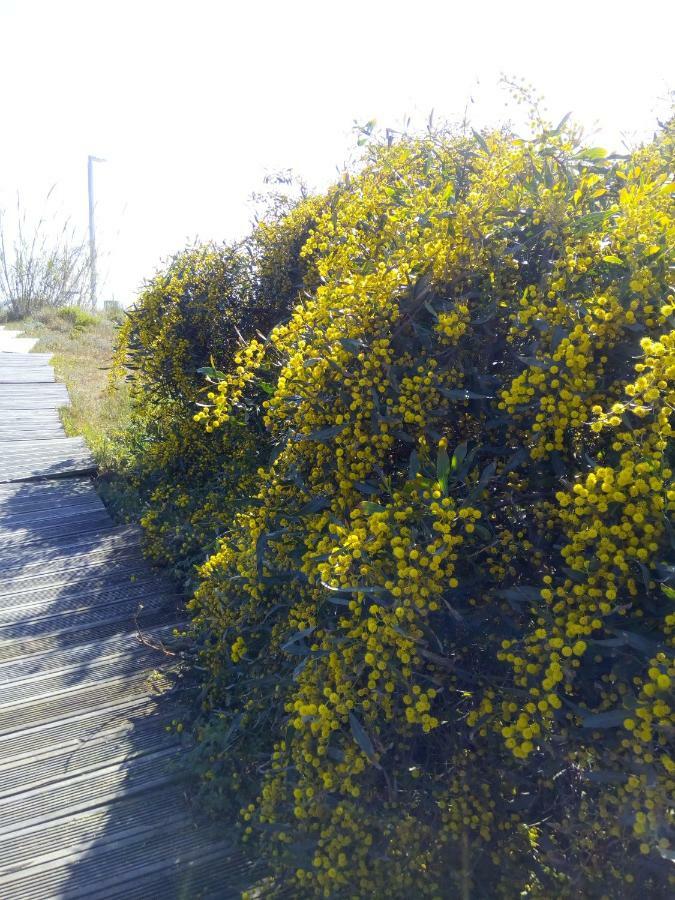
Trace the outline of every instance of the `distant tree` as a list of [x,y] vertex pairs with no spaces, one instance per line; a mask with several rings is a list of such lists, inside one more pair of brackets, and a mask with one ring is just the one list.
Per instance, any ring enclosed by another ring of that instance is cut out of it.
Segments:
[[18,197],[16,208],[16,220],[11,227],[5,212],[0,209],[0,308],[13,318],[23,317],[45,307],[78,306],[85,307],[91,305],[88,292],[90,268],[88,245],[78,234],[68,218],[61,221],[42,216],[32,225]]

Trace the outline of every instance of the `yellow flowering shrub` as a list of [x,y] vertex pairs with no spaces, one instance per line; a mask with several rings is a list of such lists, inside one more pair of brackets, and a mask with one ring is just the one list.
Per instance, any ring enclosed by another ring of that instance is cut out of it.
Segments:
[[[145,287],[121,326],[115,360],[116,372],[125,371],[130,379],[133,419],[125,442],[133,449],[128,475],[145,506],[144,524],[147,550],[154,559],[172,565],[180,574],[190,577],[195,565],[209,555],[218,536],[226,529],[233,505],[249,493],[257,467],[267,458],[268,442],[265,435],[242,420],[234,420],[214,435],[193,420],[196,404],[209,401],[206,379],[215,380],[231,368],[236,351],[254,334],[268,331],[282,316],[287,315],[300,282],[312,283],[311,268],[298,256],[320,203],[312,198],[289,210],[277,203],[276,216],[260,224],[249,238],[236,246],[201,244],[178,253]],[[263,384],[259,392],[264,397],[270,388]]]
[[[675,244],[672,124],[629,158],[582,146],[570,125],[562,124],[525,141],[504,131],[470,135],[441,131],[369,146],[363,165],[323,196],[301,253],[305,275],[288,275],[296,299],[291,315],[239,347],[190,420],[211,438],[246,422],[240,439],[270,447],[254,474],[247,469],[216,550],[202,566],[191,607],[206,675],[197,761],[211,802],[240,806],[243,836],[264,851],[297,897],[666,897],[672,852],[674,612],[672,429],[675,394],[675,300],[668,276]],[[232,499],[230,459],[219,462]]]

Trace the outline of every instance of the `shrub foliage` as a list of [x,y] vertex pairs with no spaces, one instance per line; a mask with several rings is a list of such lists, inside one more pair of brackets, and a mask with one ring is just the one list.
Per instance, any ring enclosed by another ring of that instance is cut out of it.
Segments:
[[[197,758],[211,799],[241,805],[242,827],[302,896],[618,896],[666,894],[673,785],[671,688],[674,581],[673,553],[672,416],[675,399],[675,299],[668,281],[673,245],[673,127],[627,158],[583,146],[565,123],[527,141],[499,131],[470,136],[443,131],[367,147],[364,165],[325,194],[257,231],[248,261],[232,250],[225,261],[181,281],[183,258],[148,288],[124,333],[135,362],[137,404],[155,417],[163,455],[146,522],[152,547],[169,555],[166,531],[176,528],[174,504],[192,507],[182,526],[203,550],[219,534],[190,605],[207,675]],[[196,465],[211,494],[206,501],[191,479]],[[195,373],[214,357],[203,394]]]
[[120,329],[114,373],[128,372],[133,405],[133,421],[127,439],[134,460],[127,474],[147,506],[143,522],[148,536],[147,546],[151,555],[189,577],[196,562],[205,560],[232,515],[232,506],[256,488],[249,480],[266,455],[268,440],[261,429],[252,430],[241,423],[233,423],[227,433],[213,433],[194,422],[195,403],[206,400],[201,395],[207,373],[214,377],[229,369],[245,335],[268,332],[277,321],[289,314],[291,301],[304,281],[311,281],[309,270],[298,254],[318,208],[317,200],[308,200],[290,213],[282,207],[275,209],[275,218],[260,225],[248,240],[234,246],[211,244],[197,245],[179,253],[148,283]]

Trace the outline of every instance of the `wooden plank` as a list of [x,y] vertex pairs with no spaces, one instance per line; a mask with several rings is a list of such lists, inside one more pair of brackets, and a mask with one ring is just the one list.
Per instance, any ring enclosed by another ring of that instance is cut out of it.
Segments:
[[0,440],[5,441],[36,441],[53,439],[66,436],[63,426],[61,424],[52,426],[44,426],[40,428],[36,428],[29,426],[0,427]]
[[[222,832],[212,825],[197,831],[186,814],[185,801],[180,795],[180,785],[167,780],[148,790],[119,800],[109,812],[111,819],[106,830],[101,828],[101,807],[90,807],[60,819],[60,825],[68,836],[67,844],[49,837],[56,834],[57,823],[34,827],[25,834],[26,848],[21,847],[18,834],[7,836],[11,856],[13,848],[23,864],[0,869],[0,886],[21,899],[102,897],[139,898],[146,900],[204,899],[207,895],[224,900],[239,898],[243,890],[262,874],[259,867],[253,867],[230,838],[223,841]],[[163,827],[153,827],[151,809],[157,809]],[[103,840],[98,836],[101,830],[110,832]],[[252,896],[263,897],[265,893],[253,892]]]
[[20,494],[22,498],[32,497],[44,500],[48,498],[50,502],[58,502],[64,497],[80,496],[83,494],[92,495],[96,493],[89,478],[73,478],[64,481],[35,484],[8,484],[0,485],[0,505],[8,499]]
[[31,396],[39,394],[52,395],[63,397],[67,397],[67,390],[65,385],[61,383],[54,383],[37,388],[30,384],[4,385],[0,385],[0,396],[10,399],[14,397],[24,395]]
[[71,523],[76,524],[99,514],[108,514],[100,501],[96,504],[84,501],[80,504],[71,504],[62,508],[42,509],[26,508],[14,510],[10,506],[4,510],[0,505],[0,539],[14,536],[18,530],[28,529],[29,534],[42,532],[46,529],[62,525],[67,528]]
[[156,667],[146,662],[127,673],[118,673],[105,678],[75,684],[63,690],[42,695],[30,702],[21,704],[6,710],[0,708],[0,736],[15,735],[68,719],[75,721],[80,715],[84,715],[96,709],[102,710],[111,706],[149,695],[161,685],[166,689],[168,683],[158,680]]
[[[68,892],[65,896],[68,900],[81,900],[86,897],[92,900],[145,900],[149,897],[176,898],[188,897],[203,900],[238,900],[243,895],[259,898],[274,898],[278,900],[297,900],[298,894],[289,889],[280,890],[275,887],[261,860],[252,860],[243,849],[223,839],[221,832],[220,839],[198,852],[179,851],[172,857],[157,860],[148,848],[144,853],[146,861],[135,869],[129,864],[125,870],[126,878],[120,877],[115,880],[110,891],[98,887],[94,894],[88,893],[84,884],[77,893]],[[200,839],[196,837],[195,842],[198,848]],[[132,863],[129,855],[126,863]]]
[[105,527],[98,533],[93,533],[82,536],[65,536],[61,539],[54,539],[49,546],[42,548],[38,555],[34,549],[11,548],[0,556],[0,572],[3,578],[34,572],[59,572],[78,564],[82,564],[100,567],[108,562],[111,555],[122,549],[138,547],[138,531],[134,528],[111,528]]
[[55,783],[27,789],[23,793],[0,800],[0,837],[27,825],[39,825],[99,804],[102,800],[110,802],[130,793],[138,793],[151,787],[177,780],[178,775],[173,764],[177,751],[176,747],[168,747],[127,762],[115,762],[91,772],[85,772]]
[[34,443],[26,442],[17,443],[12,441],[0,441],[0,459],[7,458],[42,458],[49,456],[62,455],[74,450],[89,452],[83,437],[65,437],[48,439]]
[[4,362],[9,364],[16,365],[24,363],[32,366],[49,363],[53,356],[53,353],[37,353],[31,352],[9,351],[0,349],[0,363]]
[[0,736],[0,773],[17,767],[23,763],[39,759],[46,759],[67,751],[82,751],[88,742],[108,733],[115,733],[119,730],[127,730],[134,721],[153,715],[161,715],[162,711],[158,696],[148,693],[133,694],[116,702],[88,709],[82,709],[74,715],[45,723],[36,723],[29,727]]
[[55,383],[54,371],[46,367],[41,370],[33,370],[25,368],[14,370],[8,370],[0,367],[0,384],[40,384]]
[[33,410],[14,410],[4,416],[0,421],[0,427],[8,431],[12,429],[18,430],[23,429],[53,427],[62,425],[61,417],[58,408],[37,411]]
[[45,432],[52,432],[44,436],[53,439],[65,436],[63,425],[57,409],[39,411],[34,419],[29,417],[33,414],[29,411],[14,410],[7,414],[0,422],[0,432],[7,435],[4,440],[11,441],[18,439],[25,440],[33,431],[36,435],[36,439]]
[[123,591],[127,586],[153,579],[157,577],[147,564],[138,547],[132,547],[116,552],[112,558],[93,564],[85,558],[84,562],[75,561],[66,569],[44,573],[37,572],[21,573],[13,577],[5,577],[0,583],[0,603],[5,606],[30,602],[34,598],[54,599],[85,595],[90,592],[102,591],[117,587]]
[[0,384],[0,415],[4,418],[8,418],[12,410],[29,411],[55,409],[69,404],[69,398],[65,385],[58,383],[36,385],[24,384]]
[[170,639],[172,626],[162,626],[143,633],[149,644],[141,644],[137,633],[120,633],[110,638],[57,651],[41,651],[30,656],[0,663],[0,708],[2,714],[29,703],[48,698],[57,698],[74,686],[130,675],[136,670],[167,662],[165,653],[154,646],[161,646],[161,641]]
[[55,538],[73,535],[87,534],[111,525],[111,520],[106,510],[89,512],[85,515],[65,518],[53,524],[20,527],[16,526],[8,530],[0,528],[0,555],[5,549],[19,546],[26,547],[32,545],[50,544]]
[[0,483],[14,482],[67,475],[81,475],[95,472],[96,468],[95,462],[83,439],[78,437],[70,438],[63,437],[51,440],[14,442],[8,441],[0,441]]
[[[15,830],[13,834],[4,836],[3,843],[8,853],[0,859],[0,875],[7,880],[7,876],[17,872],[26,872],[33,864],[54,860],[72,860],[73,852],[79,852],[99,842],[106,830],[104,821],[111,811],[106,807],[99,805],[84,811],[70,815],[59,822]],[[176,820],[183,821],[185,817],[180,795],[180,787],[173,783],[154,789],[149,793],[120,798],[115,809],[116,826],[114,830],[114,840],[122,842],[136,834],[143,834],[156,828],[155,813],[171,828]]]
[[57,408],[38,411],[34,410],[15,410],[3,417],[0,421],[0,425],[8,430],[11,427],[20,428],[61,425],[61,416]]
[[[201,900],[239,900],[245,890],[252,888],[252,879],[262,876],[262,865],[253,866],[242,850],[220,836],[205,848],[203,838],[185,823],[178,832],[169,826],[164,834],[157,831],[135,836],[121,844],[99,843],[87,849],[76,862],[52,864],[49,869],[36,865],[11,884],[12,890],[22,883],[30,893],[26,897],[58,897],[62,900],[114,900],[120,898],[131,900],[194,898]],[[271,895],[253,888],[248,894],[260,898]],[[95,879],[96,872],[109,872],[109,880]]]
[[51,651],[60,652],[66,649],[79,647],[85,642],[96,643],[118,635],[122,629],[132,630],[135,626],[143,630],[154,628],[158,625],[176,623],[179,596],[155,595],[144,603],[133,601],[122,602],[101,611],[90,611],[46,619],[39,623],[29,622],[14,623],[0,629],[0,664]]
[[[12,450],[0,458],[0,464],[8,468],[21,465],[39,468],[42,462],[45,466],[53,463],[66,462],[71,459],[85,457],[91,459],[91,455],[88,449],[79,438],[61,438],[56,442],[48,441],[43,452],[39,452],[39,446],[25,442],[12,444]],[[3,446],[0,442],[0,454]]]
[[13,761],[3,754],[3,765],[0,771],[0,799],[19,793],[23,789],[30,789],[78,774],[94,771],[102,766],[126,761],[150,752],[180,743],[179,736],[166,730],[171,720],[167,714],[162,714],[155,704],[151,714],[137,715],[134,721],[124,718],[114,720],[112,725],[89,731],[77,741],[72,740],[44,755],[27,760],[23,757]]
[[81,556],[71,559],[68,566],[50,566],[46,572],[34,568],[4,573],[0,581],[0,597],[4,598],[41,591],[50,592],[56,591],[63,595],[71,591],[82,591],[85,587],[85,582],[95,590],[97,585],[110,584],[112,580],[119,578],[125,583],[137,574],[147,570],[147,565],[138,546],[134,544],[107,552]]
[[[14,548],[0,556],[0,596],[10,592],[10,586],[25,582],[32,587],[39,585],[54,585],[68,582],[86,584],[85,579],[105,578],[109,572],[116,573],[119,565],[124,569],[135,566],[139,573],[151,564],[145,560],[135,529],[114,527],[84,536],[68,536],[59,544],[42,549],[39,554],[22,551],[21,547]],[[12,587],[12,592],[20,589]]]
[[23,527],[28,523],[38,523],[47,525],[87,513],[102,511],[106,509],[97,494],[90,497],[84,497],[80,500],[71,500],[59,506],[38,507],[29,505],[13,505],[10,501],[3,505],[0,501],[0,532],[18,527]]
[[30,480],[92,474],[97,470],[91,455],[83,454],[79,456],[74,455],[65,459],[45,460],[34,464],[8,461],[5,466],[0,467],[0,482]]
[[21,362],[14,360],[12,354],[0,354],[0,372],[11,371],[35,371],[40,372],[49,371],[54,372],[53,367],[48,362],[41,360],[26,360]]
[[74,500],[68,501],[62,505],[43,508],[27,505],[14,504],[10,501],[4,504],[0,503],[0,531],[17,528],[47,526],[71,519],[106,511],[99,497],[88,498],[84,497],[79,502]]
[[61,425],[62,423],[58,409],[33,410],[14,410],[4,416],[0,422],[2,426],[8,429],[11,427],[20,428]]
[[[134,721],[150,716],[163,714],[159,695],[147,692],[139,694],[133,693],[112,703],[97,705],[88,709],[81,709],[74,715],[67,715],[60,719],[43,723],[37,722],[28,727],[0,736],[0,773],[18,766],[24,761],[49,758],[67,751],[82,751],[88,742],[108,733],[116,733],[119,729],[127,730]],[[176,691],[177,704],[182,703]]]
[[168,579],[159,579],[154,572],[147,572],[143,577],[133,576],[134,581],[119,574],[109,580],[88,585],[78,582],[73,585],[58,585],[52,588],[40,588],[31,592],[9,593],[1,592],[0,597],[0,629],[6,624],[28,620],[36,624],[43,616],[56,616],[69,612],[86,612],[92,609],[103,611],[111,605],[132,601],[143,602],[161,594],[176,594],[176,585]]

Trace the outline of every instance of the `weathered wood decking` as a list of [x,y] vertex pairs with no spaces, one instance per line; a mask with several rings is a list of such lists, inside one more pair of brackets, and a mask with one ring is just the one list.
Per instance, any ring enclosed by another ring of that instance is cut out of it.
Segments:
[[0,328],[0,899],[5,900],[44,900],[48,898],[135,898],[147,900],[237,897],[255,878],[254,870],[235,849],[232,837],[196,823],[177,762],[181,749],[180,737],[165,726],[182,715],[180,692],[165,692],[172,661],[161,645],[181,618],[179,599],[172,584],[152,570],[141,555],[136,529],[114,526],[87,476],[95,466],[83,441],[65,437],[57,410],[69,400],[64,386],[55,382],[48,355],[28,353],[32,342]]

